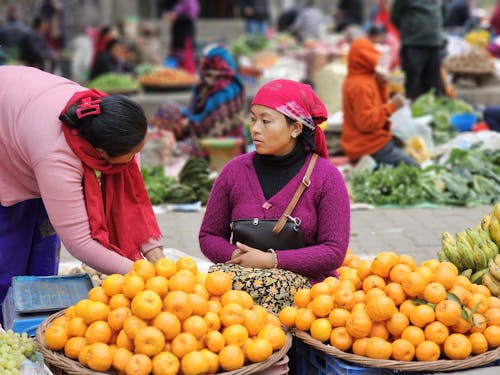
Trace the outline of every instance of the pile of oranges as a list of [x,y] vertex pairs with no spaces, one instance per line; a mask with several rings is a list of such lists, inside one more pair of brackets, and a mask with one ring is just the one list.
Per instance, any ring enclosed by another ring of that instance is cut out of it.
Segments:
[[300,289],[294,296],[294,305],[283,308],[279,314],[279,319],[285,326],[308,332],[313,338],[347,352],[375,359],[391,359],[401,361],[434,361],[440,358],[460,360],[483,353],[500,345],[500,299],[492,296],[485,286],[471,283],[468,278],[459,274],[455,265],[435,259],[428,260],[418,265],[411,256],[387,252],[379,253],[374,259],[363,260],[349,251],[343,265],[338,271],[339,279],[329,277],[307,289]]
[[68,308],[63,315],[53,320],[44,333],[45,344],[53,350],[62,351],[68,357],[95,371],[115,370],[120,374],[130,375],[167,374],[208,374],[239,369],[246,364],[265,361],[273,352],[285,346],[286,336],[277,317],[269,313],[262,307],[254,304],[250,295],[244,291],[232,290],[231,276],[223,272],[204,274],[198,272],[196,264],[191,257],[182,257],[176,262],[165,257],[154,264],[144,259],[136,261],[126,275],[113,274],[107,277],[102,284],[91,289],[87,298]]

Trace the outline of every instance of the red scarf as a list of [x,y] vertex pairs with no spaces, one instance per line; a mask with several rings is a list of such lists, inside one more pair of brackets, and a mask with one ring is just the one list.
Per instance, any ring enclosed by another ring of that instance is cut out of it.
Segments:
[[328,116],[326,108],[314,91],[310,85],[305,84],[290,80],[282,79],[278,79],[267,83],[260,88],[252,101],[252,105],[262,105],[273,109],[296,121],[301,123],[314,132],[314,151],[321,157],[328,158],[328,152],[325,137],[323,131],[317,126],[326,120]]
[[[129,259],[134,260],[142,258],[140,247],[152,239],[159,239],[161,235],[138,165],[134,158],[126,164],[110,164],[103,159],[92,145],[78,135],[76,131],[71,129],[63,124],[62,128],[67,142],[72,150],[82,161],[84,170],[83,181],[83,188],[90,229],[92,238],[98,241],[104,246]],[[81,98],[90,97],[94,100],[108,95],[96,90],[88,90],[75,93],[68,102],[62,113],[66,111],[72,104],[79,104]],[[101,172],[101,183],[100,187],[95,172],[96,170]]]

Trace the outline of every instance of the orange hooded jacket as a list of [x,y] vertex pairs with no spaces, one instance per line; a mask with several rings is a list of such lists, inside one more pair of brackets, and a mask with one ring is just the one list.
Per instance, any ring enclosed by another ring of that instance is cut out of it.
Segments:
[[348,65],[348,73],[344,81],[342,89],[343,124],[341,139],[341,146],[345,154],[352,160],[357,160],[362,156],[372,154],[384,147],[392,138],[390,127],[389,117],[397,108],[391,103],[387,103],[388,95],[386,86],[380,86],[375,79],[375,68],[381,55],[376,49],[373,43],[366,39],[361,38],[354,41],[351,46],[347,57]]

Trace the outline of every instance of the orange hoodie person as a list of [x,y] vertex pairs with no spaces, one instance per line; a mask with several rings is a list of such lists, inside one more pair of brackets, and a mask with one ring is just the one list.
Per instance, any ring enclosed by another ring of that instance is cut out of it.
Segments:
[[341,139],[341,146],[344,152],[351,160],[356,161],[365,155],[371,155],[380,150],[392,140],[389,117],[400,107],[404,104],[404,99],[400,97],[389,100],[386,86],[381,74],[375,72],[381,55],[372,42],[364,38],[359,38],[352,43],[348,54],[348,73],[344,81],[342,89],[343,124]]

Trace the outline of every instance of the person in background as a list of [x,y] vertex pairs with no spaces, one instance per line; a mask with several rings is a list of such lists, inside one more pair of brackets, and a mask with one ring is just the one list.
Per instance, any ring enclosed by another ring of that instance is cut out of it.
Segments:
[[441,63],[440,52],[443,44],[442,29],[442,15],[441,2],[437,0],[424,1],[418,0],[395,0],[391,12],[391,21],[399,31],[402,45],[401,52],[401,62],[402,68],[405,73],[405,88],[406,96],[412,100],[432,89],[441,94],[441,84],[440,73]]
[[40,17],[36,17],[33,22],[33,29],[24,34],[19,46],[19,57],[23,64],[29,66],[38,68],[42,70],[48,70],[49,62],[53,59],[53,54],[46,41],[45,36],[49,26],[48,22]]
[[148,23],[144,23],[141,28],[140,33],[135,43],[136,46],[139,52],[139,59],[140,63],[150,64],[155,65],[161,65],[163,62],[163,58],[161,52],[161,43],[159,39],[157,31],[154,24]]
[[[256,279],[249,278],[245,283],[234,276],[233,288],[247,290],[257,303],[276,313],[284,306],[293,304],[293,294],[299,288],[319,282],[329,276],[337,276],[336,269],[341,266],[346,253],[349,239],[350,211],[348,194],[342,175],[329,160],[324,134],[318,125],[327,119],[326,108],[309,85],[290,80],[278,79],[267,83],[259,89],[252,102],[250,122],[250,131],[256,150],[237,157],[226,164],[217,178],[211,191],[199,235],[200,249],[207,258],[216,264],[214,269],[255,275]],[[304,246],[295,249],[270,251],[266,248],[253,248],[243,243],[232,243],[230,226],[233,221],[244,219],[279,219],[302,181],[314,152],[319,155],[310,177],[310,183],[301,196],[291,215],[301,222],[300,228],[304,236]]]
[[335,25],[336,23],[335,29],[337,32],[341,32],[347,27],[351,25],[363,25],[363,0],[339,0],[336,9],[334,13]]
[[199,15],[200,7],[197,0],[179,0],[172,9],[167,12],[165,16],[168,21],[171,22],[171,40],[169,57],[175,60],[177,66],[191,73],[196,73],[196,21]]
[[459,30],[463,32],[466,25],[471,19],[471,11],[470,7],[471,3],[471,0],[450,0],[446,6],[445,16],[444,23],[444,27],[450,30]]
[[6,23],[0,26],[0,46],[2,46],[7,54],[12,58],[17,59],[19,58],[19,47],[24,35],[28,33],[30,29],[20,18],[19,9],[17,5],[11,4],[6,9]]
[[277,26],[278,31],[282,32],[286,32],[292,35],[298,42],[303,42],[307,39],[319,39],[329,22],[329,18],[320,9],[313,7],[293,6],[283,11],[278,17]]
[[48,45],[52,52],[52,58],[50,61],[49,72],[54,72],[58,63],[60,52],[66,48],[66,27],[64,5],[64,0],[44,0],[41,5],[39,11],[39,16],[43,19],[47,20],[49,26],[45,36]]
[[492,14],[489,22],[494,31],[495,31],[496,35],[500,35],[500,0],[496,0],[496,4]]
[[93,79],[102,74],[111,72],[118,73],[134,74],[134,67],[125,60],[126,48],[120,40],[116,39],[112,39],[108,41],[105,51],[98,52],[94,61],[89,78]]
[[493,131],[500,132],[500,105],[488,105],[490,106],[486,106],[483,110],[483,116],[484,122],[488,125],[489,129]]
[[[111,95],[88,89],[64,78],[29,67],[13,66],[1,66],[0,71],[0,174],[0,247],[0,304],[14,275],[56,275],[58,271],[60,240],[74,257],[105,274],[128,272],[134,261],[145,257],[154,262],[163,256],[160,240],[161,234],[139,168],[137,155],[144,145],[147,126],[146,118],[141,107],[125,96]],[[98,181],[96,170],[100,173]]]
[[248,34],[259,34],[266,35],[268,27],[268,22],[270,18],[270,13],[267,0],[235,0],[240,9],[241,14],[245,22],[245,32]]
[[396,165],[400,163],[405,163],[411,165],[418,165],[418,163],[393,144],[389,118],[396,110],[404,105],[404,97],[398,93],[388,100],[387,83],[387,68],[380,64],[381,54],[370,40],[363,38],[359,38],[352,43],[347,57],[348,73],[343,83],[342,94],[343,124],[341,138],[341,146],[343,151],[352,161],[356,162],[365,155],[369,155],[379,164]]

